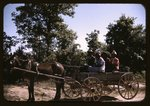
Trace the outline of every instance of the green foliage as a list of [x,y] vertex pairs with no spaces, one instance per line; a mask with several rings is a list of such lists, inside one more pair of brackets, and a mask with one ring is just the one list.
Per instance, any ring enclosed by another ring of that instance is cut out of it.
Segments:
[[53,54],[52,52],[49,56],[45,57],[44,58],[42,62],[41,60],[41,64],[43,62],[49,62],[50,63],[54,61],[57,61],[56,55],[57,54],[53,52]]
[[87,42],[89,49],[90,50],[95,51],[97,49],[101,48],[101,44],[98,40],[99,31],[98,30],[94,30],[94,32],[92,32],[89,34],[87,34],[87,37],[85,39]]
[[5,57],[8,58],[6,57],[10,54],[11,50],[11,47],[15,46],[19,41],[18,41],[17,37],[13,36],[8,36],[4,31],[3,34],[3,52]]
[[33,52],[39,59],[39,61],[44,57],[50,56],[56,50],[60,48],[62,49],[66,48],[71,44],[74,39],[76,39],[76,34],[71,30],[67,29],[67,25],[63,23],[64,21],[62,17],[62,15],[73,17],[74,13],[75,13],[74,10],[77,5],[75,4],[67,4],[63,3],[51,4],[44,4],[46,3],[37,4],[27,3],[23,6],[18,7],[15,9],[19,12],[17,13],[13,12],[12,14],[13,20],[17,27],[17,33],[22,36],[22,40],[26,45],[27,48],[32,48]]
[[106,42],[108,46],[108,50],[110,51],[114,49],[118,52],[118,55],[120,59],[120,61],[123,66],[127,66],[131,67],[132,70],[139,71],[145,68],[145,63],[146,45],[146,40],[144,27],[141,25],[134,26],[134,22],[136,18],[131,17],[127,17],[124,15],[123,15],[118,19],[120,20],[114,21],[117,23],[113,24],[109,24],[107,28],[109,30],[108,33],[104,36],[106,36]]
[[75,4],[67,4],[63,3],[51,4],[34,4],[28,3],[30,4],[26,4],[23,6],[18,7],[15,9],[19,12],[17,13],[12,13],[13,20],[17,27],[17,33],[22,36],[22,42],[23,40],[26,45],[25,47],[30,48],[32,48],[32,53],[35,59],[39,62],[48,62],[57,61],[64,64],[76,65],[80,65],[85,64],[85,53],[77,48],[81,45],[73,43],[75,39],[77,39],[76,33],[72,30],[67,28],[69,27],[64,23],[63,17],[62,19],[63,14],[65,16],[73,17],[74,13],[75,13],[74,10],[77,5]]
[[78,49],[78,46],[81,46],[78,44],[74,44],[69,47],[71,48],[63,49],[62,50],[60,49],[57,53],[57,60],[62,63],[69,65],[81,65],[85,64],[85,59],[86,53],[85,53],[81,50]]
[[[22,43],[26,43],[25,48],[32,48],[33,52],[32,53],[38,62],[46,62],[57,61],[63,64],[74,65],[82,65],[86,63],[86,58],[88,53],[84,52],[78,48],[81,45],[73,43],[77,37],[76,33],[72,30],[67,28],[69,27],[64,23],[62,16],[66,16],[73,17],[75,13],[74,10],[77,5],[75,4],[56,3],[48,4],[43,3],[39,4],[34,4],[30,3],[16,8],[18,13],[13,12],[12,14],[13,20],[17,28],[17,33],[22,36],[22,39],[18,40]],[[117,52],[120,60],[121,66],[129,66],[133,71],[137,71],[144,70],[146,66],[145,64],[146,56],[146,37],[144,27],[141,25],[134,25],[135,18],[131,17],[127,17],[123,14],[116,22],[115,20],[115,24],[111,23],[107,26],[108,32],[106,35],[106,41],[107,45],[102,43],[98,41],[99,31],[95,30],[89,34],[88,33],[85,39],[89,47],[88,51],[93,50],[100,49],[104,51],[108,51],[111,52],[114,48]],[[4,50],[6,53],[10,52],[10,48],[16,44],[13,37],[8,37],[4,32]]]
[[58,32],[57,42],[57,46],[56,47],[60,49],[66,49],[70,47],[73,43],[74,40],[77,39],[76,33],[74,32],[72,31],[74,30],[67,30],[67,28],[64,29]]

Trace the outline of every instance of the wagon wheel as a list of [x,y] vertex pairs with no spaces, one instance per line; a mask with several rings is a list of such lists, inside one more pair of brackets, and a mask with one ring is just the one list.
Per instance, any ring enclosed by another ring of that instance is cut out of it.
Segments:
[[109,85],[105,85],[105,83],[102,89],[102,95],[106,96],[110,94],[111,92],[112,94],[113,88]]
[[145,82],[144,76],[139,73],[135,73],[135,76],[139,83],[140,82],[141,84],[141,82]]
[[70,77],[66,77],[65,80],[64,87],[63,91],[65,95],[66,96],[70,98],[76,98],[80,96],[81,96],[81,84],[77,81],[73,79]]
[[129,73],[122,75],[120,81],[119,79],[118,87],[118,91],[121,96],[122,98],[123,96],[123,98],[128,100],[133,98],[137,95],[139,88],[139,84],[137,80],[133,74]]
[[83,100],[86,101],[99,101],[102,93],[102,86],[103,88],[102,84],[97,78],[93,77],[89,77],[85,79],[82,86],[82,94],[81,92],[82,96],[81,94]]

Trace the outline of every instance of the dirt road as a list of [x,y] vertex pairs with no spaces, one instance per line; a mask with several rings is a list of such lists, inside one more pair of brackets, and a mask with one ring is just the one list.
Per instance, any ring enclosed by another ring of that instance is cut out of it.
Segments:
[[[14,84],[12,85],[4,85],[4,98],[8,101],[27,101],[28,97],[28,93],[27,86],[24,84]],[[54,83],[42,82],[36,82],[35,85],[35,101],[49,101],[53,99],[54,98],[56,89],[55,88]],[[106,96],[102,96],[101,99],[102,102],[117,102],[124,101],[122,102],[138,101],[142,101],[144,99],[145,95],[145,84],[140,84],[140,88],[138,93],[135,98],[134,98],[130,100],[126,100],[122,98],[119,94],[117,90],[115,90],[110,94]],[[69,99],[71,98],[66,98],[62,92],[61,100],[63,100],[68,101],[66,100],[72,101],[70,100],[75,101],[80,101],[81,99],[79,98],[75,100]]]

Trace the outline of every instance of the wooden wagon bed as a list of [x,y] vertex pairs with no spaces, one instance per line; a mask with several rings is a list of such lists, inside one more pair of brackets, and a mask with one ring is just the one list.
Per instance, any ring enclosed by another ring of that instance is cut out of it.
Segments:
[[84,81],[85,78],[90,77],[94,77],[99,79],[100,81],[105,82],[109,82],[110,85],[111,83],[114,84],[112,83],[117,84],[118,84],[118,82],[120,79],[122,75],[127,74],[134,74],[131,72],[106,72],[102,73],[101,71],[101,73],[89,72],[81,72],[76,75],[78,81],[80,82],[81,80],[81,82]]
[[[65,86],[66,89],[65,90],[66,95],[67,95],[70,97],[78,97],[80,94],[83,99],[83,100],[88,101],[98,101],[102,95],[106,95],[114,90],[110,88],[110,85],[117,85],[117,88],[120,95],[125,99],[129,100],[133,98],[137,95],[139,88],[139,84],[134,75],[132,72],[107,72],[103,73],[87,72],[80,72],[76,74],[76,79],[68,78],[68,79]],[[108,90],[109,88],[109,92]]]

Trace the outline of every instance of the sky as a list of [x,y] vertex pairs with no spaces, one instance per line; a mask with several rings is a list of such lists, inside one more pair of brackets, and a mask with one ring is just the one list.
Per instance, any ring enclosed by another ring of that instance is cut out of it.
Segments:
[[[75,13],[73,18],[66,16],[64,18],[65,23],[67,24],[69,29],[71,29],[75,32],[76,32],[78,37],[76,41],[75,42],[80,44],[81,45],[80,49],[84,50],[82,51],[87,51],[88,49],[86,39],[84,38],[88,36],[85,34],[89,34],[96,29],[100,31],[99,37],[99,41],[105,43],[105,39],[104,35],[106,35],[108,31],[107,28],[110,23],[116,23],[114,22],[120,18],[123,14],[127,17],[134,17],[136,18],[135,23],[135,25],[142,24],[145,28],[146,26],[146,14],[144,6],[140,4],[99,4],[87,4],[83,3],[85,4],[78,4],[78,7],[75,8]],[[4,31],[5,31],[7,35],[14,35],[18,36],[16,32],[16,27],[14,23],[12,22],[11,18],[11,14],[13,11],[17,11],[14,9],[21,4],[7,4],[4,8],[4,16],[3,14],[4,20]],[[14,52],[17,48],[13,48]]]

